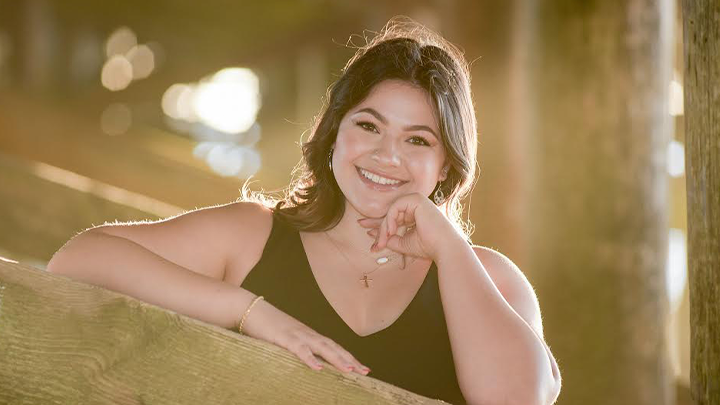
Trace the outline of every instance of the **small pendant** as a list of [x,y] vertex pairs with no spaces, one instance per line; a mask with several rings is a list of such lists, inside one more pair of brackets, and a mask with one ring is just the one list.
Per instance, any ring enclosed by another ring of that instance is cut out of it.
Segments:
[[388,257],[381,257],[376,260],[376,261],[377,264],[381,265],[387,263],[389,261]]
[[362,282],[364,282],[366,288],[368,288],[370,287],[370,283],[369,285],[368,281],[372,281],[374,279],[368,278],[367,274],[364,274],[363,278],[359,280]]

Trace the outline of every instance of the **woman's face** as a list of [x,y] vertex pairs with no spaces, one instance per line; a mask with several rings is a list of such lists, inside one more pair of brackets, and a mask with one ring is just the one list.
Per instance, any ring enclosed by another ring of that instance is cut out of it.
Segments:
[[[438,182],[447,178],[444,170],[445,153],[430,97],[426,91],[403,81],[387,80],[376,85],[362,102],[350,109],[340,122],[332,160],[332,167],[336,180],[348,203],[363,216],[376,218],[386,215],[389,205],[399,196],[411,193],[419,193],[425,196],[430,195]],[[396,180],[389,185],[386,179]],[[363,173],[372,178],[367,179]]]

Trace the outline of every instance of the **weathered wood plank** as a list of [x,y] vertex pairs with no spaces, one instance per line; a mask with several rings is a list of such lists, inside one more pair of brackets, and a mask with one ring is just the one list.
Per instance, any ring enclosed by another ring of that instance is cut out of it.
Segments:
[[290,352],[275,345],[181,315],[119,293],[19,264],[0,260],[0,396],[0,403],[25,404],[283,404],[440,404],[445,402],[426,398],[372,378],[351,373],[345,374],[328,365],[321,372],[310,369]]
[[720,405],[720,61],[720,2],[713,0],[690,1],[682,0],[685,83],[684,111],[685,117],[688,232],[688,266],[690,294],[691,356],[690,381],[692,396],[697,405]]

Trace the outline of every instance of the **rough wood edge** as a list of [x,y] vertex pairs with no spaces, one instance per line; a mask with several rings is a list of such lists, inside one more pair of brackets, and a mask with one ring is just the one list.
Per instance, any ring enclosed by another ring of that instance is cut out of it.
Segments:
[[344,374],[331,367],[318,371],[312,370],[283,348],[143,302],[122,294],[0,258],[0,398],[0,403],[194,404],[198,403],[349,404],[442,404],[446,402],[427,398],[373,378],[352,373]]

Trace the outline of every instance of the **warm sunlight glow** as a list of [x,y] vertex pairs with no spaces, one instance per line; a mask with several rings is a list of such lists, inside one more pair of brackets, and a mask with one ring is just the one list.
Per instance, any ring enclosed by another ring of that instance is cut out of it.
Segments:
[[675,140],[671,140],[667,148],[667,170],[670,176],[675,178],[682,177],[684,174],[685,167],[684,150],[683,144]]
[[89,194],[96,196],[103,200],[107,200],[162,217],[170,216],[184,211],[176,206],[121,188],[51,165],[39,162],[32,164],[31,172],[37,177]]
[[196,113],[205,124],[220,131],[231,133],[238,133],[246,131],[255,121],[260,104],[259,82],[257,77],[250,69],[242,68],[228,68],[220,71],[210,78],[203,79],[199,84],[193,100],[193,105]]
[[224,177],[250,178],[259,171],[261,164],[260,153],[252,147],[260,138],[260,126],[256,121],[261,99],[258,76],[251,70],[246,68],[226,68],[195,83],[184,84],[180,82],[169,87],[163,95],[161,105],[164,113],[168,118],[168,126],[178,131],[187,133],[199,142],[194,150],[194,156],[204,161],[215,172]]
[[669,111],[672,116],[679,116],[684,114],[683,86],[676,80],[672,80],[669,87]]
[[[4,262],[17,264],[19,262],[15,260],[14,260],[4,257],[0,256],[0,261],[4,261]],[[4,286],[2,286],[3,288],[4,290]]]
[[686,288],[687,280],[687,260],[686,239],[685,234],[682,230],[671,228],[669,231],[669,245],[666,272],[666,278],[667,292],[670,304],[670,313],[675,312],[679,306]]

